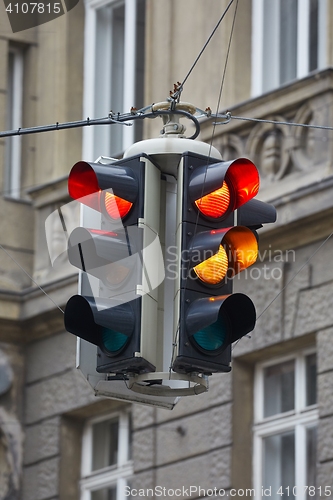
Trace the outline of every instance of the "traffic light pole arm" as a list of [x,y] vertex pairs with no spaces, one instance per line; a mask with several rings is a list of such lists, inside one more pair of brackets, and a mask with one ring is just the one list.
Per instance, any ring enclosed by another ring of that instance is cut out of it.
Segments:
[[175,114],[181,115],[187,118],[193,122],[195,126],[195,133],[187,139],[193,139],[197,138],[200,132],[200,124],[197,118],[192,114],[182,109],[170,110],[161,109],[154,110],[154,105],[149,105],[151,106],[139,110],[133,109],[130,113],[120,114],[113,114],[111,111],[108,117],[96,119],[92,119],[88,118],[85,120],[71,122],[57,123],[48,125],[15,129],[15,130],[0,132],[0,138],[46,132],[90,126],[99,125],[105,125],[122,124],[127,126],[131,126],[131,123],[125,123],[130,121],[148,118],[155,118],[159,116]]
[[[120,123],[120,121],[115,119],[112,117],[104,117],[106,118],[92,119],[88,118],[85,120],[76,121],[72,122],[57,123],[48,125],[32,127],[22,128],[18,128],[18,129],[0,132],[0,138],[4,137],[17,136],[37,133],[54,131],[67,129],[78,128],[87,126],[102,125],[108,125],[116,123]],[[124,124],[129,126],[132,124]]]

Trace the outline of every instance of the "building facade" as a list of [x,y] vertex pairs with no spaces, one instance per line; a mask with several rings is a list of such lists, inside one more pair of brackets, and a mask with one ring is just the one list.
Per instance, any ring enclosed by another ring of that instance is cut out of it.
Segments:
[[[161,125],[157,118],[132,127],[97,127],[40,133],[0,140],[1,195],[0,324],[0,498],[30,500],[122,500],[127,497],[218,498],[225,496],[281,499],[282,495],[300,500],[333,497],[333,301],[332,297],[333,131],[326,127],[333,127],[333,4],[328,0],[235,0],[185,84],[181,98],[200,108],[232,113],[228,124],[213,125],[211,120],[202,120],[199,139],[215,146],[225,160],[245,156],[257,164],[262,182],[258,198],[276,206],[278,221],[261,229],[258,263],[234,279],[234,289],[250,296],[258,310],[255,330],[233,347],[232,373],[212,375],[207,394],[182,398],[172,411],[97,397],[75,367],[76,339],[64,330],[63,310],[68,299],[77,292],[78,274],[62,254],[53,268],[49,258],[62,252],[61,227],[44,227],[47,216],[69,201],[66,178],[72,165],[80,159],[90,161],[101,155],[118,157],[136,140],[158,136]],[[0,130],[100,117],[165,100],[175,83],[183,80],[229,2],[222,0],[191,0],[158,2],[154,0],[85,0],[58,19],[13,34],[3,2],[0,6]],[[79,211],[72,209],[73,228],[79,222]],[[289,121],[306,127],[286,125]]]

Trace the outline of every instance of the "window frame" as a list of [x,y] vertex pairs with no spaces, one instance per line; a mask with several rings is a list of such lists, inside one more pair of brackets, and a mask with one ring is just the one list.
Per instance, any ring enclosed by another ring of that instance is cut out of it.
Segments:
[[[84,87],[83,108],[84,118],[101,118],[101,116],[95,116],[95,80],[97,29],[97,10],[101,8],[109,6],[118,7],[124,5],[124,73],[123,102],[119,104],[119,109],[113,109],[112,112],[129,112],[131,107],[135,105],[136,79],[136,56],[137,12],[137,0],[85,0],[85,23],[84,46]],[[122,140],[121,151],[99,151],[97,156],[103,155],[110,156],[110,154],[120,153],[126,149],[135,142],[135,126],[129,127],[118,125],[113,127],[122,126]],[[94,155],[94,127],[85,127],[83,130],[83,157],[88,158],[95,158],[96,152]],[[105,117],[110,110],[111,109],[105,109]]]
[[[22,128],[23,116],[23,101],[24,79],[24,50],[21,46],[9,44],[8,52],[7,75],[7,108],[6,127],[8,130]],[[6,137],[5,150],[4,189],[4,193],[5,197],[13,199],[21,199],[21,178],[22,156],[22,137],[18,136]],[[10,69],[9,59],[11,55],[13,56],[12,71]]]
[[[282,85],[289,83],[289,81],[281,84],[279,81],[275,81],[272,89],[264,90],[263,85],[264,80],[263,75],[264,63],[263,59],[264,29],[264,4],[265,0],[252,0],[252,76],[251,95],[254,97],[278,88]],[[298,0],[297,27],[297,52],[296,79],[303,78],[309,74],[309,30],[310,0]],[[327,0],[319,0],[318,25],[318,47],[317,51],[318,63],[317,70],[324,68],[327,63],[327,52],[326,48],[327,40]],[[279,73],[279,57],[276,57],[274,66],[275,78],[277,80]],[[277,29],[275,34],[278,38],[276,42],[279,47],[279,30]]]
[[[263,446],[264,438],[285,432],[291,431],[295,431],[295,463],[297,463],[297,467],[295,467],[295,485],[297,489],[297,500],[306,500],[306,497],[303,485],[306,485],[306,474],[307,470],[306,457],[306,430],[312,427],[317,426],[319,418],[319,412],[317,404],[306,406],[306,357],[312,354],[316,354],[316,349],[308,348],[286,356],[277,357],[257,364],[255,368],[254,379],[254,412],[253,435],[253,484],[257,499],[262,498],[260,493],[263,485]],[[290,360],[295,360],[295,409],[264,418],[264,369]]]
[[[131,425],[130,427],[131,411],[129,407],[128,409],[116,411],[106,415],[102,415],[88,420],[83,428],[82,441],[81,471],[80,488],[80,500],[91,500],[91,494],[93,491],[108,487],[117,486],[117,500],[124,500],[124,494],[127,481],[133,476],[133,462],[130,453],[130,439]],[[119,422],[118,433],[118,460],[116,465],[113,465],[96,470],[92,470],[93,442],[93,425],[102,422],[106,422],[117,418]]]

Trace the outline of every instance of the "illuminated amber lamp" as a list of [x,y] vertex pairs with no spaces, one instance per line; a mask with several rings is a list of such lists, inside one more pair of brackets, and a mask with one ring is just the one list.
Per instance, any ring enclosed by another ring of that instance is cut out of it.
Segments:
[[[258,247],[257,240],[252,231],[245,227],[239,226],[218,230],[213,230],[209,233],[215,240],[216,236],[220,236],[221,241],[216,251],[216,253],[193,267],[193,271],[202,282],[209,285],[216,285],[221,284],[226,277],[232,277],[255,263],[258,255]],[[209,244],[208,233],[206,233],[207,237],[207,250]]]

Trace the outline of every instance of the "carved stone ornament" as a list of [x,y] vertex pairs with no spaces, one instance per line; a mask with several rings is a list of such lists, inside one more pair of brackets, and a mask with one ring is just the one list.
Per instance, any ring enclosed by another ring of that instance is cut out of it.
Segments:
[[22,465],[22,449],[23,435],[20,424],[12,414],[6,412],[4,408],[0,407],[0,499],[14,499],[18,498],[18,495]]
[[234,134],[223,134],[219,139],[215,146],[221,153],[223,160],[226,161],[232,160],[236,158],[244,156],[244,149],[243,144],[241,139],[238,135]]
[[4,401],[2,397],[11,389],[13,382],[13,371],[9,361],[4,352],[0,349],[0,441],[0,499],[4,499],[17,498],[17,494],[19,486],[19,479],[21,470],[22,448],[22,438],[21,427],[14,414],[9,412],[2,406]]
[[[322,165],[329,162],[329,149],[328,131],[323,129],[296,127],[293,132],[294,136],[294,147],[292,151],[292,156],[293,162],[297,170],[302,171],[310,170],[314,165]],[[294,122],[309,125],[326,125],[329,123],[328,106],[324,105],[322,101],[318,102],[315,98],[302,106],[297,112],[294,119]]]
[[[290,160],[290,150],[291,140],[289,127],[282,125],[277,125],[269,123],[258,123],[251,131],[248,137],[246,148],[246,153],[248,157],[252,159],[259,169],[261,177],[264,182],[273,181],[280,179],[286,175]],[[269,119],[276,121],[286,121],[282,116],[273,116]]]

